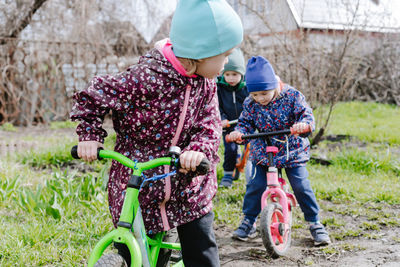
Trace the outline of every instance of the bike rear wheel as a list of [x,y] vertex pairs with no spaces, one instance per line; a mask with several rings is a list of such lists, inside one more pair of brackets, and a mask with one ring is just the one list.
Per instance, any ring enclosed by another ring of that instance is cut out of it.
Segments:
[[[280,256],[284,256],[287,252],[290,246],[291,242],[291,218],[288,219],[290,223],[288,228],[285,229],[284,219],[283,215],[282,208],[278,203],[271,203],[266,206],[262,211],[260,215],[260,227],[263,243],[267,251],[271,256],[271,257],[276,258]],[[291,213],[289,210],[290,216],[291,217]]]
[[97,267],[128,267],[127,264],[122,256],[116,253],[111,253],[113,254],[108,254],[102,255],[98,261],[96,262],[94,266]]

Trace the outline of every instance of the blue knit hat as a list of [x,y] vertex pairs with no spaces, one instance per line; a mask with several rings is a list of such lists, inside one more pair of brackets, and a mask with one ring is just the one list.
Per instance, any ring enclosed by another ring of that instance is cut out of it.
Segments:
[[170,33],[170,38],[173,48],[174,54],[179,57],[194,59],[201,59],[218,55],[225,52],[241,43],[243,39],[243,28],[240,18],[230,5],[224,0],[179,0],[172,21]]
[[256,56],[258,57],[253,57],[248,61],[246,69],[245,79],[247,88],[249,93],[250,92],[263,91],[276,89],[278,86],[278,81],[276,77],[273,69],[271,65],[268,60],[261,56]]

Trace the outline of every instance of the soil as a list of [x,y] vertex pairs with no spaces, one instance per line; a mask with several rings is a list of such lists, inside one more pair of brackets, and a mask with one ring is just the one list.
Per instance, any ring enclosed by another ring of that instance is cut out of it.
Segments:
[[[373,266],[400,266],[400,206],[393,206],[385,205],[365,207],[352,206],[362,211],[356,215],[350,212],[336,212],[350,208],[345,204],[338,204],[328,201],[318,201],[322,208],[321,217],[333,218],[346,223],[342,226],[337,227],[333,229],[327,228],[329,232],[340,236],[340,232],[348,231],[355,229],[353,236],[345,235],[339,241],[332,237],[332,244],[325,247],[314,247],[311,237],[306,225],[292,229],[292,241],[291,246],[286,256],[274,259],[267,255],[260,236],[246,242],[233,240],[231,236],[235,226],[215,225],[215,232],[220,254],[221,266],[229,267],[288,266],[360,266],[364,267]],[[46,145],[38,137],[48,136],[60,138],[76,138],[73,129],[50,130],[45,127],[35,127],[27,129],[20,129],[16,132],[0,131],[0,154],[8,153],[12,150],[24,150],[24,146],[14,144],[24,143],[28,148]],[[369,224],[371,219],[363,212],[364,210],[381,214],[388,214],[393,223],[379,224],[379,229],[369,229],[360,226]],[[344,145],[362,147],[357,141],[350,143],[352,138]],[[295,219],[295,224],[300,225],[304,222],[298,214]],[[300,209],[296,208],[294,213],[300,213]],[[364,229],[361,233],[355,230]],[[20,140],[29,140],[23,142]]]
[[[232,267],[244,266],[249,267],[274,266],[358,266],[366,267],[371,266],[400,266],[400,239],[399,227],[383,227],[378,231],[371,231],[373,239],[368,238],[361,234],[357,237],[348,237],[342,240],[332,240],[331,244],[325,247],[314,247],[310,234],[305,225],[304,228],[292,229],[292,239],[291,246],[286,256],[274,259],[267,255],[260,236],[252,240],[245,242],[235,240],[231,238],[234,228],[223,226],[216,226],[215,231],[219,248],[221,262],[221,266]],[[357,216],[334,214],[335,217],[346,222],[346,228],[356,227],[367,220],[362,216]],[[398,207],[386,207],[386,211],[392,214],[394,218],[399,218],[400,213]],[[332,205],[338,205],[327,201],[318,201],[323,206],[328,207]],[[321,211],[321,216],[326,217],[333,216],[332,212]],[[328,232],[341,231],[341,229],[337,229],[333,230],[328,228]],[[301,224],[301,219],[297,222]]]
[[[294,213],[298,215],[293,224],[303,224],[302,227],[292,229],[292,237],[291,246],[286,256],[274,259],[267,255],[260,234],[255,239],[244,242],[235,240],[231,238],[233,232],[236,228],[229,226],[215,226],[221,261],[221,266],[230,267],[287,266],[358,266],[362,267],[377,266],[400,266],[400,205],[371,204],[360,207],[355,204],[340,204],[319,200],[321,218],[334,218],[339,222],[344,222],[344,225],[338,226],[331,229],[328,225],[327,229],[331,235],[332,243],[324,247],[314,247],[307,225],[301,217],[301,212],[299,208],[295,208]],[[324,138],[331,142],[324,150],[312,148],[317,156],[312,160],[323,165],[332,164],[325,156],[328,150],[335,150],[342,147],[350,148],[365,149],[370,145],[380,145],[378,144],[367,144],[349,136],[328,136]],[[400,148],[390,148],[395,157],[400,158]],[[383,213],[393,223],[386,223],[382,218]],[[339,236],[341,240],[335,240],[334,236]],[[371,225],[380,225],[377,229]],[[374,222],[373,216],[377,217]]]

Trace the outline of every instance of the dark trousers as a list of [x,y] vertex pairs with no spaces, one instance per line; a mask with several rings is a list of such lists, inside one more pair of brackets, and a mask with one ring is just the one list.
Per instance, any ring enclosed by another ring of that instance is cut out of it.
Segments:
[[224,149],[225,147],[224,154],[224,158],[223,167],[224,171],[228,172],[232,172],[235,168],[237,162],[238,152],[238,146],[236,143],[232,142],[228,143],[225,141],[225,137],[227,134],[228,133],[224,133],[223,135]]
[[[305,166],[300,167],[290,168],[284,168],[297,201],[304,215],[305,220],[308,222],[315,222],[319,220],[318,214],[319,212],[319,208],[315,196],[308,179],[308,172]],[[261,211],[261,197],[267,186],[267,181],[266,177],[267,167],[257,165],[253,161],[253,168],[251,172],[251,176],[246,188],[243,205],[243,213],[250,221],[254,221]]]
[[183,262],[186,267],[219,267],[220,265],[217,245],[213,229],[213,223],[214,215],[212,211],[204,216],[186,224],[177,227],[179,237],[182,249]]

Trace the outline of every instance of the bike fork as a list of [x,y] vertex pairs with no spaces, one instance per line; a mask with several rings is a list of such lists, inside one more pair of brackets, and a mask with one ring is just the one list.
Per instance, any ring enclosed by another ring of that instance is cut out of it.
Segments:
[[268,189],[263,193],[261,201],[261,209],[264,209],[267,204],[268,198],[269,198],[273,201],[274,198],[278,198],[279,202],[280,206],[281,205],[285,223],[289,223],[289,218],[288,199],[285,192],[280,188],[280,185],[278,175],[278,171],[276,167],[269,167],[268,170],[267,175],[267,179]]

